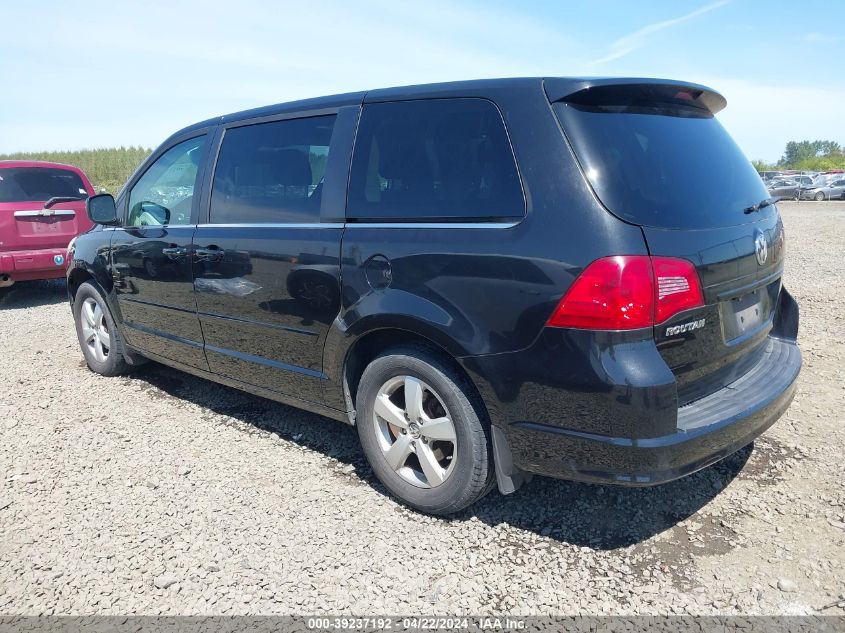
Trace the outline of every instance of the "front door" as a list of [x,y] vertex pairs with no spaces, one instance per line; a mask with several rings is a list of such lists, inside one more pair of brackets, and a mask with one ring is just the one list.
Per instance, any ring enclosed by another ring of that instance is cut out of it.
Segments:
[[198,192],[207,140],[204,134],[181,142],[161,154],[131,187],[128,193],[123,226],[116,230],[112,241],[112,273],[126,341],[133,348],[193,367],[207,370],[202,334],[196,312],[190,254],[198,204],[193,191]]
[[322,401],[322,348],[328,328],[337,314],[340,302],[339,259],[343,223],[321,222],[321,207],[326,203],[324,180],[336,115],[322,115],[231,126],[225,130],[212,180],[207,224],[199,224],[194,239],[194,281],[198,311],[204,335],[206,354],[211,371],[238,381],[313,402]]

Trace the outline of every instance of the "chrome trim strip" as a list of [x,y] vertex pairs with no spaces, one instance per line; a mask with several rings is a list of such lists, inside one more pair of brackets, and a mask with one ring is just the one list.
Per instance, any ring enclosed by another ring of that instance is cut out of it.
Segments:
[[[210,312],[197,312],[199,318],[215,319],[235,322],[265,328],[270,328],[305,335],[317,337],[319,332],[277,324],[260,322],[252,320],[239,318]],[[202,292],[200,289],[196,292]]]
[[273,368],[305,375],[309,377],[320,379],[324,379],[327,377],[322,372],[290,364],[277,361],[267,358],[234,350],[223,348],[206,343],[204,347],[205,350],[235,359]]
[[[316,229],[325,228],[330,229],[353,228],[403,228],[432,229],[505,229],[514,227],[520,224],[522,220],[510,222],[482,222],[472,223],[446,222],[442,223],[400,222],[373,223],[367,222],[334,223],[247,223],[243,224],[231,223],[221,223],[197,224],[196,228],[293,228]],[[115,230],[139,227],[104,227],[104,230]]]
[[[165,304],[159,304],[134,298],[126,295],[127,294],[118,294],[118,301],[133,303],[150,307],[189,313],[196,314],[196,309],[187,308]],[[153,333],[158,332],[156,329]]]
[[220,224],[212,223],[207,224],[198,224],[196,228],[305,228],[309,229],[322,228],[328,228],[337,229],[346,226],[342,223],[246,223],[242,224],[232,223],[224,223]]
[[47,210],[46,214],[43,210],[14,211],[14,217],[54,217],[59,216],[68,217],[68,216],[72,217],[76,215],[75,211],[60,209],[58,210]]
[[510,222],[475,222],[461,223],[457,222],[453,223],[449,222],[437,223],[407,222],[383,223],[353,222],[345,224],[347,229],[359,227],[362,228],[401,228],[432,229],[504,229],[511,228],[519,224],[522,220]]
[[199,349],[203,349],[203,343],[182,337],[146,326],[142,324],[131,321],[124,321],[123,325],[130,328],[147,334],[164,338],[194,348]]

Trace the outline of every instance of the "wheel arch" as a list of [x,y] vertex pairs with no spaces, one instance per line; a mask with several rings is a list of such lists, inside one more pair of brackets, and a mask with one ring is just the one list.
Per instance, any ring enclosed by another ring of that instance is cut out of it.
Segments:
[[[95,274],[95,271],[80,263],[73,266],[67,275],[67,284],[69,300],[72,308],[79,287],[86,282],[91,282],[101,294],[115,324],[123,337],[123,321],[119,306],[113,295],[113,285],[107,276]],[[121,353],[126,363],[131,366],[144,364],[146,360],[140,355],[129,348],[123,339],[121,346]]]
[[361,335],[349,346],[343,359],[342,372],[343,394],[350,424],[355,425],[355,401],[360,380],[367,365],[380,354],[393,347],[418,347],[436,355],[450,364],[472,391],[469,398],[476,404],[481,421],[489,430],[492,449],[490,455],[498,488],[502,494],[511,494],[529,480],[530,476],[518,470],[512,463],[511,449],[505,436],[492,422],[488,406],[478,385],[456,356],[445,347],[418,333],[395,327],[385,327],[367,331]]
[[447,362],[473,390],[479,405],[483,409],[481,413],[489,424],[489,417],[486,405],[477,386],[459,360],[460,355],[455,353],[461,347],[455,344],[450,345],[410,329],[393,325],[386,325],[362,331],[347,348],[343,355],[339,375],[342,380],[344,401],[350,417],[350,422],[354,424],[354,415],[358,385],[365,369],[372,360],[390,348],[403,346],[418,347],[436,355]]
[[79,287],[87,281],[93,281],[101,289],[108,300],[112,289],[112,285],[111,280],[104,270],[99,273],[96,269],[89,266],[84,262],[75,259],[70,270],[68,271],[67,276],[68,291],[71,302],[72,302]]
[[67,282],[68,292],[71,303],[72,303],[80,286],[87,281],[94,281],[96,284],[96,280],[92,273],[83,267],[77,267],[70,271],[67,277]]

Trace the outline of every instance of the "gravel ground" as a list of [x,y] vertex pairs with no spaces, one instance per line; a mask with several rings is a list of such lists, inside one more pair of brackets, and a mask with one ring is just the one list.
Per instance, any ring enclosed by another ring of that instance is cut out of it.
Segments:
[[845,405],[845,344],[840,309],[845,298],[845,203],[782,203],[789,262],[785,281],[802,306],[800,342],[806,360],[798,394],[788,413],[751,448],[682,481],[651,489],[627,490],[537,478],[511,497],[493,494],[454,519],[422,517],[391,501],[366,466],[353,428],[154,365],[125,378],[99,378],[84,367],[61,283],[20,284],[0,293],[4,353],[0,367],[0,614],[161,614],[416,613],[749,614],[845,613],[845,466],[843,460]]

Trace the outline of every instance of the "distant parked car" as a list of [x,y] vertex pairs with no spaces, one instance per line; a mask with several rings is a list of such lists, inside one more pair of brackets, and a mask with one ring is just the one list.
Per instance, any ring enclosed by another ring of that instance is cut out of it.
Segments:
[[828,173],[818,174],[813,178],[813,183],[812,188],[825,186],[836,180],[840,179],[845,178],[843,175],[835,173],[832,174]]
[[814,200],[818,201],[838,199],[842,199],[845,194],[845,179],[841,178],[825,184],[817,184],[814,188],[800,189],[800,199],[805,200]]
[[768,182],[782,177],[782,173],[778,171],[764,171],[760,173],[760,177],[764,182]]
[[798,192],[801,188],[800,184],[794,180],[774,180],[766,185],[770,195],[775,198],[790,200],[798,200]]
[[797,180],[775,180],[770,182],[767,186],[770,195],[782,199],[790,199],[797,200],[799,196],[799,192],[801,185]]
[[803,187],[810,186],[814,185],[814,179],[812,176],[804,174],[789,176],[788,180],[792,180],[796,182]]
[[90,181],[80,169],[68,165],[37,161],[0,161],[0,287],[9,286],[18,281],[59,278],[65,277],[67,250],[70,240],[93,226],[85,211],[85,199],[95,193]]

